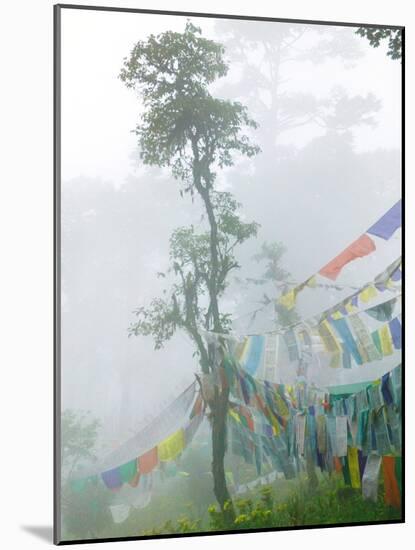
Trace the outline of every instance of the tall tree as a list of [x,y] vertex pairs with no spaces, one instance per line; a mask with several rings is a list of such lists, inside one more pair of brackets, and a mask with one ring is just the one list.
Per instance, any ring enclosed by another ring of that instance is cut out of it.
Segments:
[[[139,92],[144,106],[144,113],[135,131],[139,141],[140,155],[144,164],[168,168],[181,184],[180,193],[200,202],[205,213],[205,230],[196,230],[194,226],[177,228],[170,238],[170,271],[159,275],[173,278],[171,289],[161,298],[155,298],[148,307],[139,307],[136,312],[138,320],[131,326],[131,333],[138,335],[152,335],[157,350],[181,327],[193,340],[205,382],[221,369],[223,356],[214,344],[207,344],[202,336],[202,329],[225,334],[230,328],[231,316],[222,310],[220,300],[228,286],[229,274],[239,266],[234,254],[235,247],[257,233],[257,223],[244,223],[238,213],[240,205],[229,192],[217,190],[216,179],[218,170],[233,165],[235,155],[254,156],[259,150],[241,130],[256,128],[256,123],[249,118],[246,108],[239,103],[215,98],[209,93],[209,85],[227,73],[223,45],[201,37],[201,30],[188,21],[184,33],[168,31],[138,42],[124,62],[120,77],[126,86]],[[226,422],[229,399],[229,388],[222,384],[213,386],[212,391],[204,393],[209,405],[212,431],[212,469],[215,495],[222,510],[227,518],[233,520],[234,513],[226,483],[224,467],[224,458],[226,450]]]
[[394,60],[402,58],[402,29],[387,29],[383,28],[361,27],[355,32],[359,35],[366,38],[372,47],[377,48],[382,43],[387,42],[387,56]]
[[361,55],[359,44],[349,29],[334,28],[330,29],[297,24],[260,24],[254,25],[250,22],[221,20],[216,23],[216,29],[224,38],[224,43],[231,56],[232,61],[239,70],[240,79],[235,79],[233,84],[226,83],[226,90],[244,99],[252,112],[258,113],[257,119],[261,125],[261,145],[264,154],[265,164],[270,160],[275,164],[275,157],[282,154],[276,148],[283,134],[296,128],[312,125],[329,130],[342,132],[355,126],[373,123],[372,114],[380,109],[380,104],[372,94],[350,97],[342,87],[333,88],[328,96],[317,97],[311,92],[292,89],[292,75],[303,72],[307,64],[317,65],[335,58],[346,67],[354,64]]

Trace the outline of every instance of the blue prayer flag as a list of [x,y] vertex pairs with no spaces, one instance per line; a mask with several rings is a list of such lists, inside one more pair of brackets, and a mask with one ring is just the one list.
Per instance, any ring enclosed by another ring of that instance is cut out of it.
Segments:
[[401,200],[400,200],[389,210],[373,225],[367,230],[367,233],[377,236],[386,240],[388,240],[393,234],[401,225]]

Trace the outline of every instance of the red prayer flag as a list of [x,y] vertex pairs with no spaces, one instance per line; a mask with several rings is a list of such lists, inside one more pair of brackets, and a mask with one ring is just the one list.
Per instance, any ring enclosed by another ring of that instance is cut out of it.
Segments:
[[383,456],[383,473],[384,477],[385,497],[385,503],[389,505],[399,509],[401,506],[401,499],[400,492],[398,484],[395,473],[395,457],[391,456]]
[[129,485],[134,488],[138,486],[140,479],[141,473],[139,472],[137,472],[133,478],[129,481]]
[[141,474],[147,474],[151,472],[158,464],[158,454],[157,447],[154,448],[142,455],[138,459],[138,469]]
[[374,242],[367,234],[363,234],[360,238],[355,241],[319,271],[319,274],[332,280],[335,280],[344,266],[348,263],[357,258],[366,256],[377,249]]
[[342,473],[343,469],[342,463],[339,457],[335,456],[334,458],[333,456],[334,467],[336,472],[338,473]]
[[191,419],[195,416],[201,414],[202,411],[203,401],[201,394],[199,394],[196,399],[189,417]]

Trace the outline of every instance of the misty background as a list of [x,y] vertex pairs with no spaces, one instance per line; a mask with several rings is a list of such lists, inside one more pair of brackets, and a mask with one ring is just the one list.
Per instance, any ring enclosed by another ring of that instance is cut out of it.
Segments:
[[[128,327],[135,319],[133,310],[160,295],[170,282],[155,275],[168,267],[168,240],[174,227],[203,224],[201,205],[179,195],[179,184],[164,170],[141,165],[134,129],[142,112],[141,100],[118,79],[123,60],[137,41],[167,30],[184,31],[186,17],[64,9],[62,42],[62,407],[89,410],[102,421],[102,442],[107,449],[125,440],[157,414],[194,380],[198,367],[190,340],[180,331],[161,351],[155,351],[151,337],[128,337]],[[260,127],[251,136],[263,151],[252,159],[240,160],[217,176],[220,189],[229,189],[242,204],[243,219],[260,223],[259,235],[241,247],[237,255],[242,266],[222,302],[223,309],[233,314],[235,332],[242,334],[275,328],[272,305],[253,316],[265,291],[270,298],[278,295],[277,288],[252,285],[245,280],[263,275],[266,266],[253,260],[264,242],[280,241],[286,248],[281,265],[300,283],[316,272],[366,230],[401,197],[401,64],[387,57],[384,46],[374,49],[350,27],[191,18],[207,37],[224,44],[230,73],[210,87],[214,95],[242,102]],[[398,231],[390,241],[376,240],[377,252],[346,266],[336,282],[341,285],[363,286],[400,255],[401,241]],[[328,369],[315,375],[319,384],[370,380],[397,365],[395,355],[387,360],[348,371]],[[302,317],[315,314],[334,304],[352,291],[306,289],[299,295],[297,311]],[[280,382],[292,382],[289,364],[280,371]]]

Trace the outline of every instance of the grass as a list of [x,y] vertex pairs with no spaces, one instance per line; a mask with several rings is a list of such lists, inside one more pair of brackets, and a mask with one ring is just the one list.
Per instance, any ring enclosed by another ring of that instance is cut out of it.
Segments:
[[171,533],[186,533],[193,532],[254,529],[269,528],[280,528],[298,526],[328,525],[367,522],[378,522],[401,519],[401,511],[385,505],[383,486],[379,486],[379,493],[377,502],[368,501],[363,499],[360,490],[346,487],[337,476],[322,479],[317,489],[310,490],[306,481],[301,480],[292,485],[288,493],[283,497],[279,499],[274,487],[268,486],[248,494],[247,498],[235,500],[234,505],[236,516],[235,521],[231,524],[227,523],[222,514],[214,504],[208,508],[208,522],[202,520],[184,516],[173,522],[168,520],[162,527],[141,531],[139,535],[153,535]]

